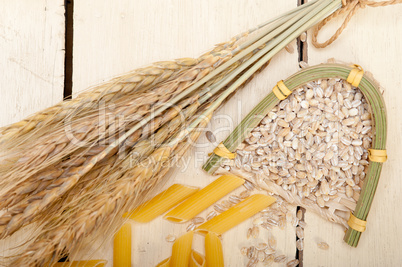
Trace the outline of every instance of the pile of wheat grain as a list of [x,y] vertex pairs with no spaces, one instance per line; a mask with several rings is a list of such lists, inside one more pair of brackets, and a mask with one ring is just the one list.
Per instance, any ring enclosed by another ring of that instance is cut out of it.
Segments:
[[[309,83],[296,90],[286,99],[282,101],[269,113],[236,150],[237,155],[235,159],[225,161],[222,166],[227,171],[255,178],[263,183],[262,188],[267,188],[266,184],[271,185],[268,189],[274,187],[274,194],[281,190],[287,194],[279,194],[292,203],[299,204],[329,213],[340,215],[341,211],[353,211],[359,196],[369,162],[367,150],[370,146],[372,139],[372,124],[369,106],[360,91],[341,79],[324,79]],[[345,224],[345,220],[338,216],[330,219]]]

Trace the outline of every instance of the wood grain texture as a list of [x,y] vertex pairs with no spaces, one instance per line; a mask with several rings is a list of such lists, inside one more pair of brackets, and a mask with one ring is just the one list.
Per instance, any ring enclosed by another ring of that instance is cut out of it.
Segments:
[[[402,181],[400,177],[402,170],[401,160],[402,156],[401,144],[402,123],[399,116],[402,97],[400,90],[402,84],[401,79],[402,39],[400,35],[402,31],[402,4],[393,7],[377,8],[367,8],[358,12],[340,38],[330,46],[324,49],[315,49],[310,44],[308,53],[310,65],[321,63],[332,57],[348,63],[355,63],[361,65],[364,69],[373,73],[375,79],[379,81],[385,91],[384,96],[387,109],[388,123],[388,141],[387,146],[388,160],[384,165],[371,210],[367,220],[367,229],[363,234],[357,248],[351,248],[343,241],[344,231],[338,226],[329,223],[308,211],[305,219],[308,225],[305,232],[304,266],[400,266],[402,262],[402,255],[399,251],[399,244],[402,233],[399,223],[402,219],[402,215],[400,211]],[[333,33],[336,26],[342,21],[337,18],[336,23],[331,24],[319,38],[321,40]],[[316,244],[321,241],[325,241],[330,245],[330,249],[325,251],[318,249]]]
[[64,9],[62,0],[51,1],[41,0],[36,1],[22,0],[12,1],[0,0],[0,97],[0,126],[16,122],[33,113],[62,100],[64,84]]
[[[74,40],[74,63],[73,92],[78,92],[89,86],[103,81],[110,77],[145,65],[156,61],[184,57],[196,57],[211,48],[214,44],[226,41],[238,34],[296,6],[297,0],[276,1],[274,7],[271,1],[256,0],[248,1],[211,0],[199,1],[172,0],[166,1],[155,0],[147,1],[75,1]],[[214,115],[209,126],[210,130],[214,132],[219,142],[226,138],[243,117],[265,96],[269,93],[277,81],[285,78],[298,70],[297,53],[291,54],[282,52],[272,60],[270,66],[245,88],[232,97],[230,101]],[[133,231],[133,266],[153,266],[170,255],[172,245],[164,240],[169,233],[179,236],[185,232],[186,225],[173,224],[159,218],[147,224],[135,224]],[[181,166],[172,171],[165,185],[161,185],[161,190],[174,182],[203,187],[216,178],[205,174],[201,168],[207,157],[207,153],[211,152],[216,144],[208,143],[203,134],[197,145],[185,156]],[[245,245],[250,246],[267,239],[267,232],[262,232],[258,240],[246,240],[247,228],[251,226],[251,219],[224,234],[223,239],[223,247],[227,266],[245,266],[247,261],[240,253],[240,248]],[[278,230],[274,233],[278,241],[278,249],[291,258],[296,253],[294,228],[288,227],[286,231]],[[110,263],[111,250],[110,241],[102,247],[101,252],[96,252],[95,257],[106,256]],[[204,252],[203,238],[196,235],[194,244],[197,251]]]
[[[41,0],[36,1],[22,0],[12,1],[0,0],[0,127],[11,123],[16,122],[33,113],[50,106],[63,99],[64,77],[64,9],[62,0],[51,1]],[[30,231],[26,228],[4,240],[0,240],[0,256],[8,255],[12,251],[8,250],[17,246],[25,240]]]

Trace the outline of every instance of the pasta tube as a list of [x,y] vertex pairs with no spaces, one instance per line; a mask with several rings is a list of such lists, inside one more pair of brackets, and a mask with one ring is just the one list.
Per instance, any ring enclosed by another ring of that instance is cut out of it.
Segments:
[[179,267],[188,266],[190,261],[192,244],[193,236],[194,233],[195,232],[191,231],[183,235],[174,242],[172,249],[172,253],[169,266],[172,267]]
[[125,223],[122,227],[116,234],[114,238],[113,259],[113,266],[116,267],[130,267],[131,265],[131,224],[129,223]]
[[261,210],[267,207],[276,201],[276,199],[270,196],[261,194],[256,194],[249,197],[243,201],[237,204],[226,211],[197,227],[195,231],[198,233],[205,235],[209,232],[215,233],[216,235],[220,235],[230,229],[239,224],[243,221],[259,212]]
[[206,266],[209,267],[224,267],[224,262],[222,245],[220,240],[218,236],[215,234],[210,232],[206,234],[205,241],[205,250]]
[[236,176],[232,175],[223,175],[210,184],[193,195],[186,200],[178,206],[172,210],[167,213],[164,217],[166,219],[173,222],[182,223],[188,221],[207,208],[232,191],[243,184],[244,180]]
[[139,222],[145,223],[150,221],[161,215],[181,202],[198,191],[200,189],[196,188],[178,184],[174,184],[166,190],[162,192],[133,211],[130,216],[127,212],[124,216],[129,216],[129,218]]

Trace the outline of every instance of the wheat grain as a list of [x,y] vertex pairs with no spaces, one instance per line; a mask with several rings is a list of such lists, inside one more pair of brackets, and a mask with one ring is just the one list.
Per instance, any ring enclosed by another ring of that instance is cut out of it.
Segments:
[[257,258],[259,262],[263,262],[265,260],[266,254],[265,255],[264,251],[258,251],[257,256]]
[[287,259],[288,258],[284,255],[280,255],[274,258],[274,262],[279,263],[284,263]]
[[247,233],[247,239],[249,239],[252,235],[252,228],[248,228]]
[[199,224],[203,223],[205,220],[204,218],[200,217],[195,217],[191,220],[192,222],[192,223],[196,225]]
[[212,211],[208,213],[206,217],[206,219],[207,221],[215,217],[216,215],[217,217],[217,213],[214,211]]
[[210,131],[206,131],[206,137],[209,142],[214,143],[216,142],[216,138],[214,134]]
[[171,234],[170,234],[166,236],[165,239],[166,241],[172,243],[176,240],[176,236],[175,236]]
[[259,236],[259,228],[258,226],[254,226],[252,229],[252,235],[254,239],[258,238]]
[[321,242],[317,244],[318,248],[325,250],[328,250],[329,249],[329,245],[325,242]]
[[295,267],[299,265],[299,261],[298,259],[294,259],[292,260],[288,262],[287,261],[286,267]]
[[196,228],[196,226],[193,222],[189,224],[186,228],[186,230],[187,232],[192,231]]
[[271,255],[267,255],[263,262],[264,265],[266,266],[270,266],[274,261],[274,255],[270,254]]
[[307,38],[307,34],[308,33],[304,32],[299,36],[301,37],[299,37],[301,42],[306,42]]
[[256,248],[258,249],[256,250],[264,250],[264,251],[268,248],[268,244],[266,243],[259,243]]
[[256,256],[257,252],[256,248],[253,246],[252,246],[248,248],[247,253],[247,257],[250,259],[254,258]]
[[303,251],[304,247],[304,240],[302,239],[298,239],[296,242],[296,247],[299,251]]
[[241,254],[244,256],[246,256],[248,251],[248,248],[246,247],[242,247],[241,250]]

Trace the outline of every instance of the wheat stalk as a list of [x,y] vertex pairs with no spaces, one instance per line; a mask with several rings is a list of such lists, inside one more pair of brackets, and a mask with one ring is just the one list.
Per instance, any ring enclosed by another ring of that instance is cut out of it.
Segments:
[[[61,196],[74,186],[83,175],[91,170],[95,166],[91,162],[98,154],[102,152],[106,146],[88,143],[95,138],[100,139],[96,135],[92,136],[87,134],[85,136],[86,140],[79,140],[92,147],[84,151],[79,150],[75,151],[70,151],[69,146],[73,149],[76,147],[63,137],[63,131],[58,131],[59,136],[53,134],[53,140],[45,142],[40,150],[40,155],[34,154],[31,157],[37,169],[41,169],[41,162],[44,156],[54,155],[58,157],[57,160],[67,156],[78,159],[69,164],[63,161],[57,165],[46,166],[39,172],[33,175],[27,180],[23,180],[16,184],[11,188],[7,188],[8,192],[3,194],[1,201],[0,208],[8,207],[8,211],[0,220],[0,228],[1,232],[0,237],[4,237],[13,233],[22,226],[30,222],[34,221],[34,216],[38,216],[44,210],[57,198]],[[168,88],[172,91],[178,92],[173,85],[184,88],[210,71],[209,68],[219,60],[225,61],[219,56],[208,56],[196,66],[196,70],[192,69],[184,74],[176,80],[166,84],[162,88],[161,92],[169,92]],[[130,141],[133,145],[140,138],[146,138],[148,134],[158,128],[164,123],[170,120],[171,116],[180,112],[180,106],[185,106],[185,102],[180,105],[172,108],[161,116],[157,117],[141,130],[137,131],[126,141],[126,146]],[[130,114],[136,111],[135,118],[139,118],[150,112],[149,109],[143,109],[135,107],[135,103],[122,104],[118,102],[114,104],[119,107],[120,113],[116,116],[123,116],[126,114]],[[76,129],[78,133],[72,135],[78,135],[82,132],[81,128],[93,128],[89,131],[96,134],[97,130],[93,122],[96,121],[97,114],[93,114],[94,118],[88,120],[88,116],[84,122],[89,122],[89,124],[80,125],[81,120],[71,128]],[[215,77],[204,86],[208,88],[210,84],[222,79],[226,74],[231,72],[241,65],[242,62],[247,60],[253,55],[250,54],[234,64],[220,75]],[[155,101],[155,89],[149,97],[145,96],[141,98],[142,107],[149,105]],[[194,97],[190,97],[188,101],[194,101],[200,97],[197,93]],[[112,151],[110,157],[122,154],[117,151]],[[54,140],[63,140],[55,144],[53,144]],[[202,102],[209,99],[203,98]],[[116,128],[122,128],[121,124]],[[136,144],[137,148],[142,144]],[[21,165],[26,163],[26,159]],[[9,176],[11,180],[14,176]],[[12,170],[8,173],[12,174]],[[55,152],[51,150],[58,150]]]

